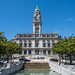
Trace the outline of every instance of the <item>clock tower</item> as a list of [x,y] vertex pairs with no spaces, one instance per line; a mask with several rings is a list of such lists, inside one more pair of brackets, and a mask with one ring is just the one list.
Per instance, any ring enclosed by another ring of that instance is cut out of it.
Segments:
[[33,19],[33,34],[38,34],[42,33],[42,27],[41,16],[40,11],[38,7],[39,6],[37,6],[34,12]]

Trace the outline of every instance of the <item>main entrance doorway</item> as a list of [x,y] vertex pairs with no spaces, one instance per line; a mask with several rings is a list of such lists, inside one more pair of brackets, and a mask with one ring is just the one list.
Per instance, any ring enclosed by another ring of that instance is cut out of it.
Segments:
[[39,50],[36,50],[35,53],[37,55],[39,55]]

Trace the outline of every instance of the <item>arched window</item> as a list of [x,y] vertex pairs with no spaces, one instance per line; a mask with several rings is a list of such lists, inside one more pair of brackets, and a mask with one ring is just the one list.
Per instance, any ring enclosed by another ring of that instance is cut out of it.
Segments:
[[48,50],[48,54],[51,54],[51,50]]
[[30,51],[29,49],[28,54],[31,54],[31,50]]
[[46,55],[46,50],[43,50],[43,54]]
[[24,54],[27,54],[27,51],[25,49]]
[[36,50],[35,53],[37,55],[39,55],[39,50]]

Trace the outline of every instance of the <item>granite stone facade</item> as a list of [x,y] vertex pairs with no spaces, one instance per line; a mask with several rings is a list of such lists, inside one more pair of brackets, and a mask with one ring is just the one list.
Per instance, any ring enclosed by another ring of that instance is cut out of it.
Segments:
[[32,34],[26,33],[28,34],[22,33],[17,33],[17,36],[14,36],[12,40],[13,40],[13,43],[15,41],[17,43],[21,46],[22,46],[22,55],[52,55],[53,54],[52,51],[52,46],[55,42],[56,44],[59,38],[60,41],[62,39],[61,36],[58,35],[58,33],[42,33],[42,29],[41,14],[39,8],[37,7],[34,12],[33,19],[33,33]]

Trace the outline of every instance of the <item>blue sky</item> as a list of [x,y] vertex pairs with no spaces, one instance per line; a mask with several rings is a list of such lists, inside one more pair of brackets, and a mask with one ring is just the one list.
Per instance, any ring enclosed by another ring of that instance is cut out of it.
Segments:
[[41,12],[42,20],[42,32],[45,33],[53,33],[58,32],[58,34],[62,36],[62,37],[67,36],[67,37],[71,35],[73,33],[75,36],[75,0],[0,0],[0,31],[4,31],[5,33],[5,35],[9,41],[10,40],[14,37],[13,36],[20,32],[21,33],[32,33],[33,29],[33,24],[32,26],[33,18],[33,14],[36,7],[38,5],[39,8]]

